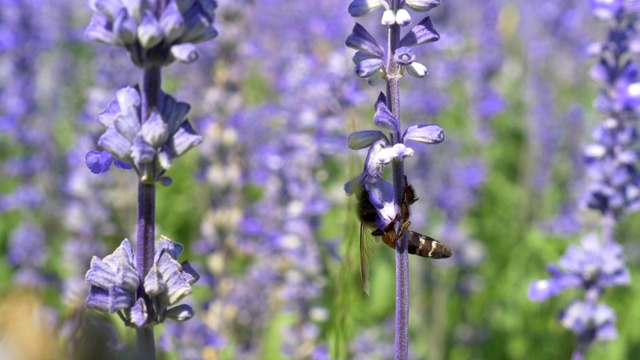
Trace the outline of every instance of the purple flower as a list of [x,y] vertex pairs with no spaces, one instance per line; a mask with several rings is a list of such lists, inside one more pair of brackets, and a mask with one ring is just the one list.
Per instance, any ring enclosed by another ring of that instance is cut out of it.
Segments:
[[111,254],[102,259],[94,256],[91,261],[91,266],[85,277],[85,282],[91,285],[90,293],[86,301],[87,307],[112,313],[132,307],[135,301],[135,296],[139,283],[139,279],[135,267],[135,261],[133,251],[128,240],[126,238],[119,247]]
[[590,0],[589,2],[591,9],[592,13],[598,18],[606,20],[611,19],[617,17],[622,13],[624,5],[624,0]]
[[440,5],[440,0],[405,0],[405,4],[412,9],[419,12],[425,12],[430,10]]
[[43,270],[47,256],[47,247],[45,234],[42,229],[33,224],[23,223],[11,234],[8,245],[8,252],[6,256],[9,263],[16,268],[14,276],[14,283],[38,288],[47,284],[47,276]]
[[427,43],[438,41],[440,38],[440,36],[434,27],[430,17],[427,16],[418,24],[414,27],[401,39],[400,44],[401,47],[413,47]]
[[126,169],[133,169],[132,165],[113,157],[108,151],[103,151],[101,152],[93,150],[87,153],[85,159],[86,164],[92,173],[97,174],[107,172],[110,168],[113,162],[117,168]]
[[[150,118],[143,123],[139,117],[141,102],[139,90],[135,87],[128,87],[118,91],[116,100],[112,101],[104,111],[97,116],[98,121],[106,127],[106,132],[98,139],[98,145],[104,148],[121,163],[116,162],[116,166],[122,168],[133,167],[143,181],[153,182],[161,179],[166,171],[171,167],[172,159],[182,155],[191,148],[201,143],[202,137],[196,133],[189,122],[185,117],[190,108],[188,104],[177,101],[169,95],[161,93],[159,107],[152,110]],[[107,171],[110,166],[112,159],[108,154],[93,151],[88,153],[86,158],[87,166],[95,173]]]
[[538,301],[545,301],[548,297],[556,295],[566,288],[583,288],[589,291],[593,290],[601,294],[608,287],[620,285],[628,285],[630,281],[630,275],[624,264],[623,257],[623,248],[615,242],[609,242],[604,245],[594,233],[583,238],[581,242],[581,247],[571,245],[559,261],[560,268],[549,264],[547,268],[552,277],[551,279],[535,281],[530,285],[528,295],[531,300]]
[[142,67],[148,64],[156,64],[167,65],[176,60],[185,63],[193,62],[199,57],[194,45],[217,37],[217,32],[213,26],[217,4],[215,0],[207,0],[185,1],[181,0],[167,1],[165,6],[159,11],[158,6],[155,2],[101,1],[90,1],[90,5],[94,13],[90,23],[85,31],[85,36],[90,40],[126,48],[135,64]]
[[377,9],[383,5],[383,0],[353,0],[349,5],[348,10],[350,15],[354,17],[358,17],[363,16]]
[[410,65],[415,61],[416,57],[411,48],[407,47],[399,47],[394,54],[394,58],[399,65],[405,66]]
[[352,34],[346,39],[345,44],[348,47],[361,52],[359,56],[364,57],[366,55],[375,57],[382,60],[385,56],[385,51],[375,38],[360,24],[356,23],[352,31]]
[[615,315],[612,309],[597,302],[607,287],[630,284],[630,275],[624,264],[622,247],[614,241],[613,235],[616,222],[622,214],[640,209],[639,193],[640,177],[636,168],[635,144],[638,138],[637,131],[631,121],[637,118],[637,100],[632,85],[637,82],[638,69],[628,56],[635,33],[634,26],[637,16],[626,11],[624,1],[590,1],[592,11],[599,19],[612,20],[606,42],[591,47],[591,53],[600,57],[599,61],[590,72],[590,76],[602,85],[593,106],[605,114],[606,120],[593,131],[594,144],[588,145],[583,152],[589,183],[583,202],[589,207],[599,211],[602,216],[602,237],[592,234],[583,237],[580,247],[571,244],[559,261],[559,266],[548,265],[547,269],[552,277],[548,279],[535,281],[530,285],[528,295],[531,300],[542,301],[568,288],[581,288],[584,292],[584,299],[575,301],[560,314],[561,323],[576,333],[578,342],[572,358],[583,359],[586,351],[594,341],[616,338]]
[[180,354],[180,359],[191,360],[198,360],[203,358],[204,354],[212,350],[217,350],[223,348],[228,342],[212,329],[205,323],[198,319],[194,318],[187,322],[171,322],[166,324],[165,330],[160,337],[159,341],[159,345],[162,350],[176,354]]
[[134,253],[128,240],[124,240],[114,253],[102,259],[94,256],[91,261],[91,266],[85,276],[85,282],[91,285],[90,291],[86,301],[86,307],[112,313],[118,312],[125,321],[126,325],[137,327],[160,323],[167,317],[177,321],[184,321],[193,317],[194,313],[191,307],[185,304],[174,305],[192,291],[191,285],[197,281],[199,276],[186,260],[179,264],[177,261],[183,249],[181,245],[161,235],[157,248],[153,265],[144,280],[143,285],[144,290],[151,300],[151,308],[141,297],[136,300],[136,293],[140,283],[135,266],[136,262]]
[[577,336],[580,342],[588,344],[597,341],[614,340],[617,336],[617,331],[615,327],[616,315],[612,308],[602,303],[597,303],[589,301],[574,301],[566,308],[562,312],[559,317],[560,322],[564,327],[573,331]]
[[[359,183],[367,183],[366,187],[377,188],[376,184],[381,180],[384,167],[394,161],[400,161],[413,155],[413,150],[402,143],[409,140],[427,144],[439,144],[445,140],[445,133],[440,126],[433,124],[422,124],[408,127],[400,139],[404,142],[393,144],[382,131],[368,130],[355,132],[349,135],[348,144],[351,149],[369,148],[363,172],[358,176],[345,184],[345,191],[349,196],[357,191],[355,186]],[[400,123],[387,108],[385,95],[381,92],[374,106],[375,110],[373,121],[374,125],[393,133],[400,133]],[[381,218],[388,219],[385,215],[379,214]],[[387,200],[393,202],[393,198]],[[378,189],[382,193],[386,192]]]

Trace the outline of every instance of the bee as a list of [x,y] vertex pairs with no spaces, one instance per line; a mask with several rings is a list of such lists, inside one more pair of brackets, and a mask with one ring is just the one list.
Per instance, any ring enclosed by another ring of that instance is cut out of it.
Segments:
[[[361,223],[360,236],[360,259],[362,284],[364,292],[369,296],[370,290],[370,284],[368,276],[369,260],[371,253],[371,236],[381,237],[383,243],[395,250],[397,240],[407,231],[408,247],[408,254],[435,259],[442,259],[451,257],[454,253],[448,246],[429,236],[409,230],[410,222],[410,206],[418,200],[413,186],[409,184],[405,175],[405,189],[400,206],[400,211],[392,221],[383,229],[379,229],[376,222],[377,211],[369,199],[369,195],[364,185],[360,184],[355,193],[357,201],[357,214]],[[396,225],[400,221],[400,231],[396,232]]]

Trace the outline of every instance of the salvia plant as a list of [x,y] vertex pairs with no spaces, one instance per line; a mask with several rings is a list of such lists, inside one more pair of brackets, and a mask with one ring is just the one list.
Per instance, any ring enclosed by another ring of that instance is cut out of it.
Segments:
[[212,0],[140,1],[95,1],[88,2],[94,13],[85,35],[88,39],[124,48],[135,65],[142,69],[142,86],[132,85],[117,91],[115,98],[96,118],[106,129],[97,142],[105,151],[90,151],[86,157],[87,166],[94,173],[107,172],[114,162],[116,167],[133,170],[137,176],[138,194],[138,219],[135,252],[128,239],[124,239],[119,247],[111,254],[103,258],[94,257],[84,279],[90,286],[86,307],[117,314],[126,325],[136,329],[137,359],[155,359],[154,326],[168,318],[178,321],[189,320],[195,313],[188,304],[177,304],[192,291],[192,286],[200,277],[187,261],[177,262],[184,248],[163,235],[155,245],[155,187],[157,182],[170,186],[171,180],[166,174],[174,160],[202,141],[185,117],[191,106],[175,99],[161,90],[161,69],[177,60],[186,63],[194,62],[199,55],[194,45],[214,38],[218,34],[213,26],[216,2]]
[[589,184],[584,195],[584,205],[600,214],[601,226],[599,233],[589,233],[583,237],[579,246],[571,245],[559,260],[559,266],[551,264],[546,267],[552,279],[534,281],[529,287],[529,298],[535,301],[543,301],[565,289],[576,288],[583,290],[584,295],[567,306],[559,316],[561,324],[575,333],[577,341],[571,358],[577,360],[584,359],[589,348],[597,341],[616,339],[617,335],[615,310],[599,300],[606,289],[613,286],[630,284],[630,275],[624,263],[622,246],[615,241],[614,234],[615,226],[623,215],[637,211],[640,207],[640,179],[637,168],[637,147],[638,135],[635,122],[638,118],[638,66],[629,56],[638,49],[636,37],[637,7],[621,0],[608,1],[600,0],[590,0],[592,15],[608,24],[608,33],[604,41],[590,45],[588,51],[599,58],[590,71],[591,78],[600,84],[599,93],[593,105],[607,118],[593,130],[594,143],[587,146],[583,153]]
[[[384,48],[366,28],[357,22],[345,45],[357,51],[353,57],[356,75],[367,80],[370,85],[375,85],[382,81],[386,84],[386,92],[381,92],[374,104],[375,113],[373,123],[382,130],[366,130],[351,133],[348,140],[349,147],[354,150],[369,148],[362,173],[345,184],[345,192],[350,195],[364,190],[376,211],[375,222],[378,230],[385,231],[392,227],[399,237],[396,241],[396,292],[395,359],[407,359],[409,355],[408,337],[409,307],[408,238],[402,227],[409,219],[400,219],[407,184],[403,164],[404,159],[413,155],[413,150],[404,143],[409,140],[426,144],[438,144],[445,140],[444,130],[436,124],[423,124],[410,126],[403,133],[400,121],[400,80],[407,74],[421,79],[427,75],[427,68],[416,60],[414,49],[420,45],[437,41],[440,36],[434,28],[430,16],[425,17],[401,36],[402,28],[408,27],[413,21],[408,9],[418,12],[427,12],[440,4],[440,0],[395,0],[388,2],[384,0],[353,0],[348,9],[351,16],[360,17],[382,8],[381,24],[388,29],[388,42]],[[393,184],[383,179],[384,167],[391,164]],[[363,285],[366,292],[370,291],[366,280]]]
[[[640,105],[638,0],[459,0],[440,6],[440,0],[325,0],[312,3],[296,0],[2,0],[0,18],[0,359],[53,359],[324,359],[569,358],[629,359],[638,346],[635,272],[640,253],[631,239],[639,227],[638,124]],[[408,260],[429,238],[414,230],[436,235],[456,257],[444,263],[414,259],[409,292]],[[344,215],[354,199],[360,215],[362,289],[352,286],[355,243],[342,241],[356,231],[354,215]],[[394,272],[389,252],[378,251],[371,284],[366,273],[375,235],[396,251]],[[447,141],[437,148],[411,143],[439,144],[446,137],[436,118],[447,118]],[[550,228],[556,237],[579,236],[571,246],[545,235]],[[539,278],[525,273],[539,259]],[[549,210],[562,208],[561,215],[550,225]],[[354,126],[363,115],[375,124]]]

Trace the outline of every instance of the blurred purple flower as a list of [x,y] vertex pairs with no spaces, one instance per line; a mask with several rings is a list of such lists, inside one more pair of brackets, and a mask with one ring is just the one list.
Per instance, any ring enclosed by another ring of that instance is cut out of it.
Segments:
[[548,297],[556,295],[566,288],[582,288],[589,292],[594,291],[600,295],[607,287],[622,285],[628,285],[630,281],[630,275],[624,264],[623,257],[623,247],[613,241],[603,245],[601,241],[594,233],[583,238],[581,242],[581,247],[571,245],[559,261],[560,269],[554,265],[547,265],[548,272],[552,275],[551,279],[535,281],[529,286],[529,299],[536,301],[545,301]]
[[223,348],[228,342],[198,318],[194,318],[186,322],[171,322],[166,324],[164,331],[160,336],[159,341],[159,345],[162,350],[166,352],[171,352],[175,354],[180,354],[180,358],[186,360],[199,360],[204,358],[206,353]]
[[618,17],[622,12],[624,5],[624,0],[590,0],[589,2],[592,13],[598,18],[606,20],[612,19]]
[[47,257],[47,245],[44,232],[41,228],[33,224],[23,223],[11,234],[8,245],[9,250],[6,256],[9,263],[16,268],[14,276],[14,283],[39,288],[47,284],[47,276],[43,270],[44,264]]
[[[259,358],[264,339],[262,335],[276,312],[294,320],[284,325],[282,331],[293,334],[283,342],[282,351],[303,358],[323,355],[324,346],[316,343],[322,334],[317,330],[326,319],[312,314],[326,313],[326,309],[316,309],[313,305],[321,294],[326,282],[321,250],[323,245],[317,237],[321,216],[330,206],[318,182],[328,176],[323,167],[331,155],[341,155],[344,144],[344,110],[363,99],[362,93],[346,67],[349,60],[342,50],[330,52],[318,49],[336,48],[347,28],[347,16],[340,11],[339,1],[331,0],[316,3],[312,13],[304,2],[274,0],[263,2],[222,0],[220,6],[217,58],[204,57],[195,65],[207,64],[192,79],[207,87],[208,102],[194,105],[193,112],[215,113],[217,117],[202,120],[197,126],[205,136],[200,148],[202,169],[199,176],[211,188],[210,205],[201,224],[201,238],[191,249],[211,249],[206,258],[206,272],[210,273],[216,297],[207,302],[207,326],[234,345],[233,356],[240,358]],[[269,88],[269,97],[256,102],[245,96],[247,79],[260,81]],[[288,31],[282,20],[282,7],[287,9],[288,22],[309,24],[308,31]],[[277,42],[286,52],[273,52],[274,39],[271,32],[255,31],[264,28],[281,29]],[[223,83],[203,83],[202,71],[211,72],[213,67]],[[255,34],[247,42],[238,42],[237,38],[247,33]],[[240,271],[234,270],[233,264],[239,261],[249,264]],[[257,61],[261,64],[257,75],[251,71]]]
[[595,108],[606,115],[606,120],[595,128],[592,134],[595,142],[584,149],[584,157],[589,184],[583,200],[587,207],[598,210],[602,217],[602,237],[592,234],[583,237],[580,248],[572,244],[558,262],[560,266],[548,265],[547,269],[553,278],[531,282],[528,295],[531,300],[543,301],[567,288],[580,288],[584,290],[584,300],[575,301],[560,314],[561,323],[576,333],[578,341],[573,354],[573,359],[583,359],[587,350],[594,341],[616,338],[615,314],[611,308],[597,302],[605,289],[612,286],[630,284],[630,276],[623,259],[623,248],[615,242],[613,235],[616,222],[623,213],[640,210],[640,177],[636,168],[635,144],[638,138],[637,131],[631,121],[637,118],[633,88],[629,90],[629,85],[637,82],[638,70],[633,62],[627,59],[635,33],[634,26],[637,19],[636,15],[624,11],[623,1],[608,1],[590,1],[591,9],[596,17],[607,20],[615,18],[609,29],[607,40],[603,43],[590,46],[591,54],[599,56],[599,61],[590,72],[591,78],[599,82],[601,87],[594,104]]
[[612,308],[602,303],[597,303],[590,301],[574,301],[560,313],[559,319],[564,327],[573,331],[579,339],[580,343],[587,344],[597,341],[613,340],[617,338],[617,331],[615,327],[616,317],[615,313]]

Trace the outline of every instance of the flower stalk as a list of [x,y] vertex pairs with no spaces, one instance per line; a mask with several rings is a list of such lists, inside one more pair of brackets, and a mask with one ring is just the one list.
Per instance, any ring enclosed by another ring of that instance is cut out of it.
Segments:
[[[154,247],[155,231],[155,183],[150,184],[140,181],[138,187],[138,213],[136,253],[143,256],[138,256],[136,266],[140,280],[140,285],[137,292],[138,298],[142,298],[148,309],[152,309],[151,301],[144,291],[144,279],[149,272],[152,266],[155,253]],[[137,351],[139,356],[145,356],[146,359],[155,359],[155,344],[153,327],[141,327],[136,330],[136,337]]]
[[[384,78],[386,84],[386,95],[381,93],[374,106],[376,111],[373,122],[384,131],[364,130],[349,135],[349,146],[353,149],[369,148],[363,172],[344,186],[347,196],[357,192],[360,202],[370,203],[376,212],[375,223],[379,234],[386,238],[394,236],[396,259],[395,359],[408,359],[409,349],[409,263],[408,234],[409,214],[402,211],[407,186],[403,159],[413,155],[413,150],[405,145],[406,139],[428,144],[436,144],[444,141],[444,132],[439,126],[431,124],[411,126],[403,134],[400,122],[400,81],[405,73],[420,78],[426,77],[426,67],[416,62],[412,47],[439,40],[439,36],[433,27],[429,17],[425,18],[401,38],[401,28],[411,23],[411,16],[404,7],[420,12],[425,12],[439,5],[439,0],[384,1],[354,0],[349,7],[350,14],[355,17],[363,16],[379,8],[385,8],[380,22],[388,28],[388,42],[385,50],[362,25],[357,24],[346,41],[347,46],[357,50],[353,58],[356,75],[367,79],[370,85],[375,85]],[[384,168],[389,163],[392,167],[393,185],[382,179]],[[369,294],[369,284],[365,267],[368,261],[362,260],[363,289]]]
[[[395,339],[395,359],[408,359],[409,343],[409,272],[408,241],[406,232],[401,232],[401,224],[397,221],[395,232],[403,235],[397,240],[395,257],[396,267],[396,280]],[[386,65],[387,81],[387,105],[390,111],[396,119],[400,119],[400,80],[402,76],[400,72],[400,67],[393,56],[388,56]],[[404,163],[399,161],[394,161],[392,165],[394,194],[395,201],[394,206],[397,212],[400,212],[401,201],[406,184],[405,185]],[[388,27],[388,54],[395,54],[400,42],[400,25],[395,23]],[[397,131],[389,136],[393,145],[402,142],[400,126]],[[393,0],[391,6],[393,12],[398,10],[399,0]]]

